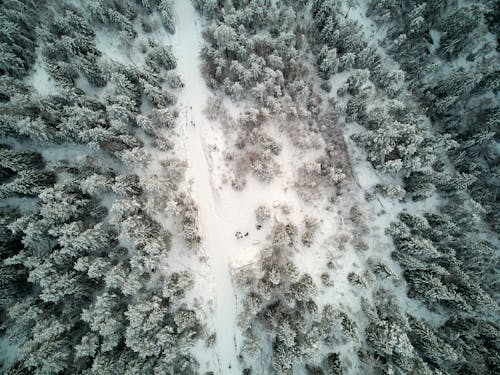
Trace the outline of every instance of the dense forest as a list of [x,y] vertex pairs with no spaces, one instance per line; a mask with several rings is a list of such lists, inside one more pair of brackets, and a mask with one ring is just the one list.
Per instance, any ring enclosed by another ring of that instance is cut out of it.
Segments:
[[0,372],[7,374],[144,374],[314,374],[500,374],[500,238],[500,112],[499,108],[500,70],[500,0],[413,0],[107,0],[75,1],[0,0]]

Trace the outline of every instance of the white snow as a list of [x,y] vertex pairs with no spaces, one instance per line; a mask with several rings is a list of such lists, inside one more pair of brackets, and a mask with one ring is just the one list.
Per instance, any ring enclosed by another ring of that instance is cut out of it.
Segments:
[[430,53],[433,54],[439,49],[440,43],[441,38],[442,34],[440,31],[433,29],[429,30],[429,32],[432,39],[432,44],[429,49]]
[[6,337],[0,337],[0,358],[2,361],[0,364],[0,371],[3,373],[8,370],[12,366],[13,366],[19,355],[19,348],[15,345],[12,344],[10,340]]
[[[179,127],[184,127],[183,133],[186,156],[190,166],[188,176],[192,178],[192,194],[198,204],[200,225],[203,236],[204,250],[209,258],[209,264],[212,268],[213,279],[212,292],[215,300],[213,322],[216,336],[215,351],[207,356],[207,351],[200,350],[196,353],[200,361],[201,369],[212,370],[218,369],[217,373],[232,374],[242,374],[238,361],[237,336],[237,317],[235,295],[231,279],[230,264],[240,245],[235,243],[234,232],[238,223],[225,215],[227,211],[221,206],[211,173],[212,167],[208,160],[207,135],[215,132],[217,124],[210,124],[203,113],[205,102],[209,95],[209,91],[201,74],[198,55],[201,48],[201,22],[190,1],[177,1],[175,5],[178,22],[176,32],[172,38],[174,53],[178,60],[178,71],[185,83],[185,87],[178,100],[180,110]],[[238,203],[231,208],[238,207]]]
[[37,54],[37,58],[34,65],[32,74],[26,77],[25,82],[29,85],[33,87],[41,96],[45,96],[52,95],[58,92],[57,86],[54,81],[47,72],[47,68],[43,59],[41,55],[41,51],[42,50],[38,49]]
[[126,66],[129,65],[143,65],[144,61],[144,56],[139,52],[140,48],[128,48],[124,43],[117,33],[107,29],[99,29],[101,30],[96,30],[95,39],[97,49],[103,53],[103,58],[106,59],[118,62]]
[[[148,34],[141,31],[138,22],[134,25],[139,36],[127,47],[115,32],[96,30],[96,47],[103,52],[103,61],[110,60],[127,65],[141,66],[145,64],[143,45],[151,38],[162,45],[172,44],[178,63],[177,70],[185,85],[178,97],[179,114],[174,155],[188,161],[187,189],[198,205],[200,228],[204,243],[198,253],[190,252],[180,234],[174,232],[169,257],[160,267],[164,272],[189,271],[196,279],[194,288],[183,301],[200,308],[206,320],[208,334],[216,333],[215,347],[210,348],[199,342],[192,351],[200,365],[200,374],[211,370],[218,374],[242,374],[243,366],[239,359],[243,337],[238,326],[242,292],[233,285],[233,274],[242,267],[258,263],[261,249],[268,244],[272,222],[293,222],[302,234],[302,222],[305,216],[317,218],[319,222],[314,245],[308,248],[299,243],[291,256],[300,271],[310,274],[320,289],[317,301],[320,308],[329,303],[350,313],[361,328],[368,321],[360,308],[360,295],[370,299],[370,292],[381,285],[395,293],[403,310],[438,325],[444,317],[430,312],[420,303],[407,297],[404,284],[391,285],[389,281],[374,281],[364,290],[348,284],[347,276],[351,271],[361,275],[366,269],[366,259],[370,257],[383,261],[400,277],[402,269],[390,258],[394,245],[385,230],[401,211],[407,210],[416,213],[432,210],[441,202],[435,197],[416,203],[404,203],[382,198],[369,202],[364,201],[363,194],[378,183],[402,184],[400,180],[378,173],[370,164],[361,150],[349,139],[350,135],[363,129],[354,123],[344,126],[344,135],[352,165],[353,182],[350,191],[333,204],[328,199],[332,192],[328,187],[321,187],[319,196],[307,202],[301,199],[294,188],[297,169],[305,162],[313,161],[323,153],[323,144],[316,149],[299,150],[278,124],[272,120],[262,126],[265,132],[280,143],[282,151],[276,158],[282,172],[270,183],[262,183],[250,175],[246,177],[246,186],[242,192],[235,191],[223,180],[232,172],[224,159],[225,150],[233,152],[234,129],[219,119],[209,120],[205,113],[207,101],[213,94],[206,85],[201,72],[202,20],[189,0],[176,0],[177,25],[175,34],[171,36],[160,26]],[[87,147],[68,143],[44,148],[40,152],[49,163],[58,164],[68,160],[83,162],[84,157],[100,157]],[[362,235],[371,247],[364,252],[355,249],[351,241],[341,250],[338,237],[352,235],[356,225],[348,222],[348,211],[355,202],[359,205],[369,229]],[[400,66],[378,45],[385,35],[366,15],[364,5],[350,9],[348,17],[359,22],[367,36],[378,49],[386,64],[396,69]],[[42,97],[53,93],[56,88],[40,55],[36,61],[33,73],[26,80]],[[145,149],[153,160],[147,169],[136,169],[139,176],[162,175],[162,167],[159,161],[169,154],[153,149],[150,140],[140,130],[137,135],[145,141]],[[272,218],[260,231],[256,229],[255,208],[263,204],[271,209]],[[254,368],[265,374],[272,351],[267,342]],[[75,84],[87,93],[99,96],[106,92],[106,88],[97,89],[80,77]],[[0,338],[0,357],[16,358],[16,347],[5,347],[5,339]],[[226,100],[222,101],[230,116],[237,118],[244,107]],[[344,72],[331,77],[333,93],[347,80],[349,72]],[[159,214],[155,218],[166,228],[176,227],[175,219]],[[335,284],[333,288],[321,286],[321,274],[326,271],[330,273]],[[335,348],[347,359],[355,348],[351,343]],[[431,30],[435,50],[439,46],[440,32]],[[102,202],[109,208],[116,197],[109,195]],[[248,233],[246,237],[236,239],[235,232]],[[328,271],[325,264],[330,260],[335,270]],[[158,13],[149,16],[159,24]],[[466,64],[465,60],[455,60],[455,65]],[[143,103],[142,113],[151,110]],[[285,214],[282,209],[286,205],[291,212]],[[25,211],[31,210],[27,200]]]

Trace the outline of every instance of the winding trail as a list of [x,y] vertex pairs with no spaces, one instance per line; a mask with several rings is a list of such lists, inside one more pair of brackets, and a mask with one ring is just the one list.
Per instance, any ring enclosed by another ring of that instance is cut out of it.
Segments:
[[[189,163],[188,178],[192,179],[191,193],[198,205],[200,225],[203,239],[203,244],[213,275],[214,306],[212,328],[216,335],[215,352],[206,360],[211,362],[208,367],[217,374],[241,374],[242,371],[238,362],[239,350],[236,346],[237,325],[236,298],[231,278],[230,269],[231,258],[235,248],[233,236],[234,231],[230,222],[222,218],[217,212],[216,193],[211,175],[212,167],[209,161],[206,139],[207,133],[217,131],[203,113],[206,101],[210,94],[200,70],[201,32],[201,21],[189,0],[178,0],[175,5],[177,17],[176,31],[172,38],[174,53],[178,60],[177,70],[185,83],[179,102],[180,113],[178,127],[183,134],[185,151]],[[207,285],[207,292],[211,289]]]

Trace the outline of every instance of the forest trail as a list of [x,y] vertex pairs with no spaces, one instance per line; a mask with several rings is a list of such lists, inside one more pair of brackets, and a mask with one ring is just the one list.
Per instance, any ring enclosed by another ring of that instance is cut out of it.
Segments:
[[[190,1],[180,0],[175,3],[177,19],[176,31],[171,41],[178,61],[177,69],[185,84],[179,99],[180,113],[178,127],[182,135],[189,166],[187,177],[192,180],[192,195],[198,205],[199,211],[200,228],[203,240],[203,245],[213,276],[213,288],[207,287],[207,297],[210,292],[214,293],[213,320],[209,329],[215,331],[216,341],[214,350],[204,349],[203,358],[198,358],[202,367],[207,367],[216,374],[241,374],[242,371],[238,362],[239,350],[236,346],[237,323],[236,298],[230,272],[231,257],[235,250],[234,241],[234,231],[231,224],[218,213],[214,192],[212,169],[208,159],[206,137],[208,133],[216,131],[209,122],[203,112],[208,97],[210,93],[201,74],[199,54],[201,50],[201,20],[195,11]],[[207,356],[207,352],[212,352],[216,351]]]

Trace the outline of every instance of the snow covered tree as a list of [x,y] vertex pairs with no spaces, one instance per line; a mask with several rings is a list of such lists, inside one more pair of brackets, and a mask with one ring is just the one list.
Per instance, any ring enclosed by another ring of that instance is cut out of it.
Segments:
[[34,118],[27,117],[23,116],[1,116],[4,118],[0,118],[0,123],[5,122],[6,127],[8,127],[8,133],[12,133],[18,136],[25,137],[35,142],[44,142],[52,140],[54,137],[54,133],[40,117]]
[[153,71],[157,71],[161,67],[167,70],[171,70],[176,68],[177,64],[174,54],[173,54],[171,46],[164,47],[162,46],[158,46],[153,48],[148,54],[146,58],[146,63]]
[[212,18],[217,12],[221,7],[221,5],[222,5],[220,0],[193,0],[193,3],[196,9],[202,14],[208,18]]
[[86,178],[80,183],[80,187],[83,192],[93,195],[101,194],[105,192],[111,191],[112,179],[108,176],[102,174],[94,173],[94,174]]
[[140,185],[140,181],[138,176],[133,174],[120,175],[116,177],[113,185],[111,188],[115,193],[120,195],[129,196],[140,195],[142,192],[142,188]]
[[339,58],[337,56],[337,50],[334,48],[330,49],[325,45],[320,51],[318,57],[319,70],[321,73],[324,79],[329,79],[329,77],[337,72],[339,68],[340,62]]
[[174,5],[172,0],[159,0],[158,7],[163,25],[167,31],[173,34],[175,31],[175,14]]
[[35,197],[42,192],[45,188],[53,186],[56,181],[56,177],[54,173],[49,171],[25,170],[18,173],[13,181],[0,186],[0,198],[20,196],[28,196]]
[[45,164],[41,154],[34,152],[29,152],[17,151],[6,145],[0,145],[0,167],[7,168],[15,172],[23,170],[32,169],[38,169],[42,168]]
[[146,96],[153,104],[159,108],[162,108],[175,103],[176,97],[172,94],[165,90],[160,87],[154,86],[142,78],[140,81],[143,91]]
[[288,375],[292,373],[292,364],[293,358],[292,360],[293,355],[291,351],[283,346],[278,345],[274,352],[273,361],[273,368],[277,375]]
[[326,374],[329,375],[342,375],[345,373],[344,371],[338,354],[334,352],[330,353],[329,353],[324,362],[324,365],[326,369]]
[[0,38],[0,71],[1,75],[8,75],[14,77],[22,77],[27,74],[28,69],[34,64],[36,58],[35,49],[36,43],[35,28],[37,24],[36,15],[35,11],[36,7],[32,1],[23,2],[15,0],[7,0],[2,5],[2,11],[0,15],[0,23],[2,31]]
[[21,349],[24,355],[23,366],[26,368],[35,370],[41,373],[53,374],[63,372],[70,364],[71,353],[70,350],[70,342],[68,334],[71,328],[69,324],[61,322],[56,319],[44,319],[37,322],[33,329],[33,338],[25,342]]
[[271,212],[269,208],[263,205],[260,205],[260,206],[256,208],[255,212],[257,224],[258,226],[262,226],[265,222],[269,220],[271,216]]
[[99,337],[94,334],[89,334],[91,335],[86,335],[82,337],[81,342],[75,346],[75,354],[77,358],[90,357],[94,357],[97,351],[98,346],[99,342]]
[[281,342],[285,347],[289,348],[293,348],[295,345],[295,339],[297,334],[292,328],[287,320],[283,320],[279,325],[277,333],[277,337],[280,343]]
[[318,227],[318,220],[314,218],[310,217],[306,217],[304,220],[304,227],[305,229],[301,237],[302,242],[305,246],[309,247],[313,244],[314,235]]
[[126,165],[133,167],[144,167],[149,164],[151,160],[151,156],[141,148],[137,147],[129,150],[120,151],[117,155]]
[[123,339],[125,327],[125,318],[123,314],[119,295],[111,292],[106,292],[96,298],[94,302],[88,309],[84,309],[82,313],[82,320],[89,324],[91,330],[99,334],[102,341],[101,346],[101,350],[105,352],[110,351],[117,347]]
[[152,356],[158,356],[161,352],[164,346],[168,341],[161,343],[158,336],[168,336],[174,334],[174,328],[169,326],[164,321],[169,310],[162,306],[161,298],[154,297],[149,301],[140,302],[133,305],[129,305],[128,309],[125,315],[129,321],[129,325],[126,330],[126,345],[139,354],[140,357],[144,358]]
[[441,21],[440,26],[443,30],[444,34],[440,43],[440,49],[443,54],[448,57],[455,57],[462,49],[469,39],[475,28],[484,21],[483,15],[484,9],[481,5],[475,4],[470,6],[464,6],[460,7]]
[[443,369],[448,367],[451,363],[455,367],[459,363],[464,361],[461,355],[455,351],[453,347],[444,340],[438,337],[431,327],[430,327],[424,322],[412,317],[411,316],[409,321],[411,329],[409,337],[412,342],[413,346],[423,354],[423,357],[428,363],[436,365]]

